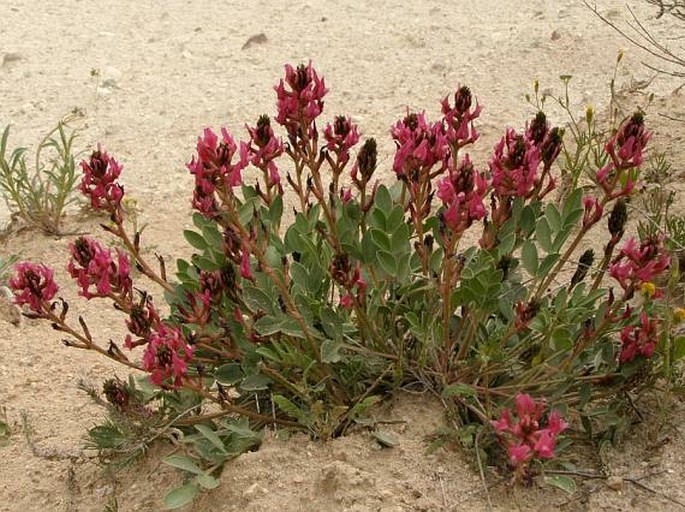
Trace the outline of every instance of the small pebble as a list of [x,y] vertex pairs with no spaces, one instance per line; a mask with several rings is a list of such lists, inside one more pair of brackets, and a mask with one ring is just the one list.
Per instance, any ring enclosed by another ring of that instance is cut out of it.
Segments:
[[621,477],[617,476],[612,476],[607,479],[606,483],[607,487],[615,491],[618,491],[622,489],[624,481]]

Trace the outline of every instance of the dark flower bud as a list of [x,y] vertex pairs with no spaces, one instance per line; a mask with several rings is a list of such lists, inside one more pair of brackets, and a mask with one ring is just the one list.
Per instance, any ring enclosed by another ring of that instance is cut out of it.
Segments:
[[527,133],[528,138],[538,147],[544,140],[548,132],[548,126],[545,113],[541,111],[539,111],[531,122],[528,128]]
[[423,243],[429,253],[432,252],[434,241],[434,237],[429,234],[425,236]]
[[403,122],[404,124],[409,130],[414,131],[418,128],[419,122],[418,117],[416,113],[410,113],[404,118]]
[[118,378],[113,378],[105,381],[103,385],[103,392],[108,402],[114,406],[117,410],[125,412],[129,407],[131,396],[128,386]]
[[544,164],[545,168],[549,168],[556,159],[560,153],[564,134],[564,129],[558,127],[554,127],[549,131],[540,148],[541,157]]
[[627,222],[627,204],[625,199],[621,198],[616,201],[608,219],[608,227],[613,239],[614,238],[619,239],[623,236],[626,220]]
[[359,152],[357,158],[357,164],[358,170],[362,177],[363,181],[368,182],[375,171],[377,163],[377,145],[374,138],[368,138],[365,142]]
[[572,277],[570,286],[573,287],[577,284],[583,281],[586,276],[589,269],[592,265],[594,261],[594,251],[591,249],[587,249],[581,256],[576,270]]
[[463,115],[468,112],[472,104],[472,94],[470,88],[466,86],[461,86],[455,94],[455,109],[459,115]]
[[254,139],[255,144],[260,147],[264,147],[268,144],[272,137],[273,133],[270,126],[270,119],[268,115],[264,114],[259,117],[257,123]]

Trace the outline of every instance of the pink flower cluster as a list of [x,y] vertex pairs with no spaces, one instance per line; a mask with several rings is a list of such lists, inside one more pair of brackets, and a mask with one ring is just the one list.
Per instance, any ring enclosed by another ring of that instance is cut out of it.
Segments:
[[[645,128],[643,113],[637,112],[629,119],[624,122],[614,136],[605,144],[605,149],[611,160],[601,169],[596,174],[597,181],[611,199],[631,194],[635,186],[635,174],[633,170],[641,165],[644,159],[644,150],[652,134]],[[616,190],[616,185],[620,186]]]
[[285,64],[285,82],[282,78],[275,89],[277,96],[277,114],[276,121],[287,129],[289,138],[293,141],[304,136],[311,138],[315,136],[314,120],[322,113],[324,104],[323,97],[327,94],[324,79],[320,78],[310,62],[307,66],[303,64],[294,69],[290,64]]
[[518,134],[514,129],[508,128],[505,135],[495,147],[495,152],[489,163],[490,170],[492,175],[492,185],[497,196],[502,199],[516,197],[526,198],[531,196],[538,184],[538,168],[541,161],[540,152],[534,141],[524,135]]
[[124,347],[130,350],[137,346],[145,344],[153,331],[159,329],[161,322],[158,312],[154,306],[152,299],[147,293],[143,293],[140,302],[132,305],[128,320],[126,320],[126,325],[130,333],[131,333],[139,338],[134,341],[131,335],[127,335],[124,342]]
[[327,149],[337,155],[340,164],[345,165],[349,160],[349,152],[352,147],[357,144],[360,138],[356,124],[353,123],[349,117],[343,116],[337,116],[332,124],[327,124],[324,130],[324,136],[327,143]]
[[187,343],[182,334],[180,328],[159,324],[158,329],[150,335],[149,342],[143,356],[143,367],[146,371],[151,372],[150,381],[155,385],[164,387],[167,380],[172,379],[171,387],[178,388],[182,386],[183,380],[187,378],[188,364],[191,361],[194,349]]
[[[367,285],[361,274],[361,270],[359,266],[357,266],[354,271],[351,278],[350,278],[346,294],[342,295],[340,299],[340,305],[346,309],[350,309],[353,307],[355,298],[360,302],[363,302]],[[356,287],[356,293],[354,294]]]
[[480,220],[484,218],[487,212],[483,200],[488,190],[488,183],[483,174],[476,172],[468,154],[467,154],[457,168],[449,167],[449,175],[444,177],[438,184],[438,196],[443,202],[445,208],[442,214],[442,219],[445,225],[454,233],[461,233],[471,226],[474,220]]
[[533,458],[541,458],[546,459],[553,458],[557,436],[568,427],[558,411],[554,410],[550,413],[544,428],[540,425],[546,405],[543,399],[536,401],[528,394],[519,393],[515,398],[515,415],[512,419],[512,411],[504,408],[499,419],[490,422],[506,445],[512,467],[518,468]]
[[658,340],[658,320],[650,318],[644,309],[640,315],[640,325],[624,327],[620,333],[620,339],[622,346],[619,356],[619,360],[621,363],[633,361],[636,357],[641,356],[645,358],[650,358],[654,353]]
[[222,138],[220,142],[217,135],[209,128],[205,128],[203,136],[198,138],[197,147],[197,159],[195,155],[187,166],[190,172],[195,178],[195,188],[192,203],[194,208],[209,218],[219,213],[219,207],[214,193],[218,191],[229,194],[232,188],[242,184],[241,172],[248,164],[248,144],[241,143],[237,162],[233,162],[234,157],[238,151],[238,147],[235,141],[225,128],[221,129]]
[[478,104],[472,109],[473,101],[471,91],[467,86],[460,86],[454,95],[454,104],[450,105],[448,96],[443,99],[441,103],[441,109],[443,114],[446,127],[446,137],[449,142],[454,145],[457,149],[469,144],[473,143],[480,137],[474,126],[474,120],[480,116],[481,108]]
[[[126,254],[117,249],[115,263],[111,251],[102,247],[97,241],[89,237],[82,236],[69,245],[71,254],[71,258],[67,268],[68,272],[77,282],[81,288],[80,295],[88,299],[95,297],[106,297],[113,293],[130,296],[132,292],[132,281],[130,277],[130,261]],[[95,286],[95,290],[91,291],[91,286]]]
[[43,264],[35,264],[28,262],[22,262],[15,265],[15,275],[10,279],[9,284],[14,293],[14,302],[20,306],[27,305],[34,312],[40,314],[44,312],[47,304],[54,298],[58,291],[58,287],[54,280],[54,273],[52,269]]
[[597,223],[601,219],[603,212],[603,207],[597,198],[590,196],[585,196],[583,199],[584,212],[582,222],[582,227],[586,229]]
[[89,161],[81,161],[81,166],[83,174],[79,188],[83,194],[89,198],[93,209],[98,210],[105,210],[113,214],[119,210],[121,200],[124,194],[124,187],[117,182],[123,168],[114,158],[110,156],[98,145],[98,149],[91,154]]
[[428,172],[437,162],[445,162],[449,148],[443,122],[427,123],[424,113],[409,113],[404,119],[397,122],[391,129],[391,135],[397,147],[394,159],[393,169],[399,179],[407,179],[411,182],[416,182],[422,174]]
[[669,268],[670,262],[670,256],[666,251],[663,244],[663,236],[653,236],[647,238],[639,243],[634,238],[630,238],[624,245],[609,267],[609,274],[616,279],[627,294],[631,295],[642,283],[651,282]]
[[284,151],[283,143],[280,138],[276,137],[270,123],[269,117],[264,115],[259,118],[256,127],[246,127],[250,136],[250,143],[248,146],[248,156],[250,163],[256,167],[265,171],[267,175],[267,186],[273,186],[280,185],[280,176],[275,161]]

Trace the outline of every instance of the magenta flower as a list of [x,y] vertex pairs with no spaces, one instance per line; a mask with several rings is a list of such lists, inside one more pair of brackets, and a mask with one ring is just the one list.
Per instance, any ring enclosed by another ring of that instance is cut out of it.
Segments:
[[[98,242],[89,237],[82,236],[69,245],[71,254],[71,259],[67,268],[68,272],[77,282],[81,288],[79,294],[88,299],[95,297],[106,297],[113,293],[130,295],[132,291],[132,281],[130,277],[130,262],[127,255],[120,250],[116,250],[117,262],[113,261],[111,251],[102,247]],[[95,286],[95,290],[91,291],[91,286]]]
[[450,158],[449,168],[449,175],[444,177],[438,184],[437,197],[442,200],[444,207],[441,217],[446,226],[455,233],[463,233],[474,221],[483,219],[487,212],[483,201],[488,191],[488,184],[484,175],[475,171],[468,154],[467,153],[458,168],[454,169]]
[[596,223],[601,219],[603,212],[603,208],[598,199],[590,196],[587,196],[583,198],[584,213],[582,221],[582,228],[587,229]]
[[197,147],[197,153],[187,165],[190,172],[195,178],[195,189],[192,202],[194,208],[209,217],[216,215],[219,208],[215,196],[215,190],[230,194],[233,188],[242,184],[241,172],[249,163],[249,145],[241,142],[237,162],[232,162],[238,151],[238,147],[235,141],[225,128],[221,128],[222,140],[209,128],[205,128],[203,136],[198,138]]
[[643,114],[638,112],[623,123],[615,135],[605,144],[605,149],[611,160],[596,173],[597,182],[601,185],[607,195],[612,199],[623,196],[628,196],[634,191],[637,174],[635,169],[641,165],[644,159],[644,149],[652,134],[645,128]]
[[152,384],[162,387],[167,387],[166,381],[172,379],[171,388],[180,388],[187,377],[188,364],[191,360],[194,348],[186,342],[179,328],[160,324],[157,331],[151,334],[150,339],[143,356],[143,368],[151,373],[150,380]]
[[318,76],[310,61],[308,65],[301,64],[295,69],[289,64],[285,64],[285,82],[282,78],[278,85],[274,87],[277,95],[277,113],[276,121],[285,127],[291,140],[304,136],[313,137],[316,129],[314,123],[315,119],[322,113],[324,104],[323,99],[327,92],[324,79]]
[[538,168],[541,160],[539,150],[527,137],[518,134],[512,129],[507,129],[506,134],[495,147],[495,152],[489,163],[492,176],[492,185],[497,195],[500,199],[518,197],[529,198],[539,183],[538,176]]
[[345,309],[352,309],[354,304],[354,297],[349,293],[345,294],[340,297],[340,306],[344,308]]
[[14,293],[14,302],[20,306],[27,305],[35,313],[42,314],[45,310],[45,306],[54,298],[58,291],[58,287],[54,280],[54,273],[52,269],[43,264],[35,264],[28,262],[21,262],[14,266],[15,274],[9,281],[9,285]]
[[123,167],[112,157],[102,150],[98,143],[98,149],[91,154],[89,161],[81,161],[81,166],[83,174],[79,188],[83,194],[90,199],[91,207],[96,210],[105,210],[111,213],[118,211],[124,194],[124,187],[117,182]]
[[670,256],[666,251],[663,245],[663,236],[653,236],[645,239],[638,244],[634,237],[628,240],[609,266],[609,274],[616,279],[629,296],[643,283],[651,282],[666,271],[670,265]]
[[417,181],[420,174],[427,172],[435,165],[440,162],[445,162],[449,147],[443,123],[439,122],[431,124],[427,124],[424,113],[410,113],[402,120],[397,122],[391,129],[391,135],[397,147],[394,159],[393,170],[399,178],[406,178],[413,182]]
[[606,144],[605,149],[610,156],[614,165],[618,169],[623,169],[640,166],[644,159],[644,149],[652,134],[644,127],[644,118],[642,112],[637,112],[622,124],[615,135]]
[[152,332],[158,330],[161,324],[159,314],[154,305],[151,297],[143,292],[139,303],[133,305],[129,314],[129,318],[126,321],[126,325],[130,333],[138,337],[138,340],[134,341],[131,335],[126,335],[124,343],[124,347],[130,350],[137,346],[147,343]]
[[351,118],[344,116],[337,116],[333,124],[327,124],[324,130],[324,136],[327,143],[327,149],[335,154],[339,155],[339,161],[341,165],[345,165],[349,160],[349,152],[352,147],[357,144],[360,138],[356,124],[352,123]]
[[268,116],[264,115],[259,117],[256,127],[245,126],[250,135],[250,143],[248,147],[248,156],[250,163],[256,167],[265,171],[268,177],[267,185],[271,186],[280,184],[280,176],[275,161],[284,151],[283,143],[281,139],[276,137],[270,124],[270,120]]
[[340,194],[340,198],[343,204],[345,204],[349,203],[352,199],[352,191],[350,187],[341,187],[339,194]]
[[541,399],[537,401],[527,394],[518,393],[514,400],[516,415],[513,419],[511,409],[503,409],[499,420],[492,420],[491,423],[502,442],[506,445],[512,467],[520,468],[524,463],[534,458],[553,458],[557,436],[568,427],[558,411],[554,410],[549,414],[546,427],[541,425],[545,407],[545,401]]
[[520,444],[516,445],[510,445],[507,450],[510,457],[510,462],[513,467],[517,467],[523,463],[527,461],[533,456],[533,452],[531,449],[531,447],[525,444]]
[[243,278],[249,280],[253,280],[253,276],[251,271],[249,251],[244,247],[241,250],[241,254],[240,273]]
[[636,326],[627,326],[622,329],[620,335],[620,339],[622,346],[619,356],[619,362],[623,363],[632,361],[639,356],[646,358],[650,358],[654,353],[658,340],[658,320],[650,318],[644,309],[640,315],[640,323]]
[[454,95],[454,104],[450,106],[449,97],[445,97],[441,103],[442,111],[446,126],[446,137],[449,142],[459,148],[474,142],[480,137],[474,126],[474,120],[478,118],[482,108],[477,104],[472,109],[472,97],[471,90],[465,86],[460,86]]

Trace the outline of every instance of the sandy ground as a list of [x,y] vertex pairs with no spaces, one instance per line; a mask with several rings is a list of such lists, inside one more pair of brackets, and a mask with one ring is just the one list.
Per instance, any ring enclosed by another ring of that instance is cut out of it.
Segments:
[[[579,0],[531,1],[488,0],[275,1],[119,0],[3,0],[0,9],[0,125],[12,124],[11,144],[32,145],[72,107],[84,108],[87,118],[77,146],[87,152],[99,141],[123,162],[127,190],[142,206],[141,220],[149,224],[142,244],[170,259],[188,253],[180,229],[189,225],[189,178],[184,168],[202,128],[226,126],[238,136],[263,113],[275,114],[273,86],[281,76],[283,63],[313,60],[330,87],[325,118],[348,112],[359,124],[363,134],[381,140],[381,160],[390,181],[391,146],[387,128],[410,107],[437,114],[438,100],[462,84],[470,85],[484,109],[479,126],[484,135],[475,154],[480,165],[506,125],[520,128],[533,111],[523,98],[537,77],[542,88],[561,93],[559,75],[572,74],[572,109],[579,114],[590,104],[603,113],[609,101],[608,85],[618,49],[628,49],[617,78],[624,90],[652,76],[639,62],[646,57],[603,24]],[[178,474],[150,459],[113,477],[105,477],[83,447],[83,433],[103,415],[75,385],[80,377],[97,384],[112,372],[112,365],[92,355],[63,347],[48,326],[25,320],[20,328],[0,319],[0,406],[5,408],[13,433],[0,451],[0,511],[101,511],[117,497],[120,511],[161,510],[161,494],[178,480]],[[323,445],[298,437],[285,440],[269,436],[261,451],[245,455],[225,470],[220,488],[203,496],[191,510],[300,511],[343,511],[484,510],[488,507],[471,454],[442,449],[427,455],[425,438],[442,424],[441,407],[422,397],[402,394],[382,414],[407,421],[393,426],[400,446],[384,451],[364,432]],[[639,478],[646,488],[625,482],[614,491],[600,481],[583,482],[573,498],[548,489],[510,490],[490,476],[493,507],[498,510],[679,510],[684,502],[683,403],[661,399],[645,403],[645,421],[624,445],[604,455],[611,474]],[[658,114],[684,117],[685,103],[675,91],[682,81],[660,76],[648,87],[656,99],[647,119],[661,145],[678,164],[684,161],[682,147],[683,126]],[[60,282],[67,283],[64,268],[69,238],[50,238],[33,231],[12,235],[0,251],[56,265]],[[87,316],[91,330],[104,339],[123,337],[123,320],[101,304],[72,300],[73,310]],[[663,42],[682,33],[683,26],[668,17],[654,20],[655,7],[636,0],[629,4]],[[598,7],[615,21],[629,18],[623,1],[602,1]],[[95,221],[68,216],[66,230],[98,233]],[[267,41],[243,47],[250,37],[264,33]],[[645,99],[640,94],[626,95],[627,108]],[[9,220],[8,211],[0,205],[0,226]],[[77,290],[64,285],[64,296],[74,299]],[[552,109],[552,122],[566,119]]]

